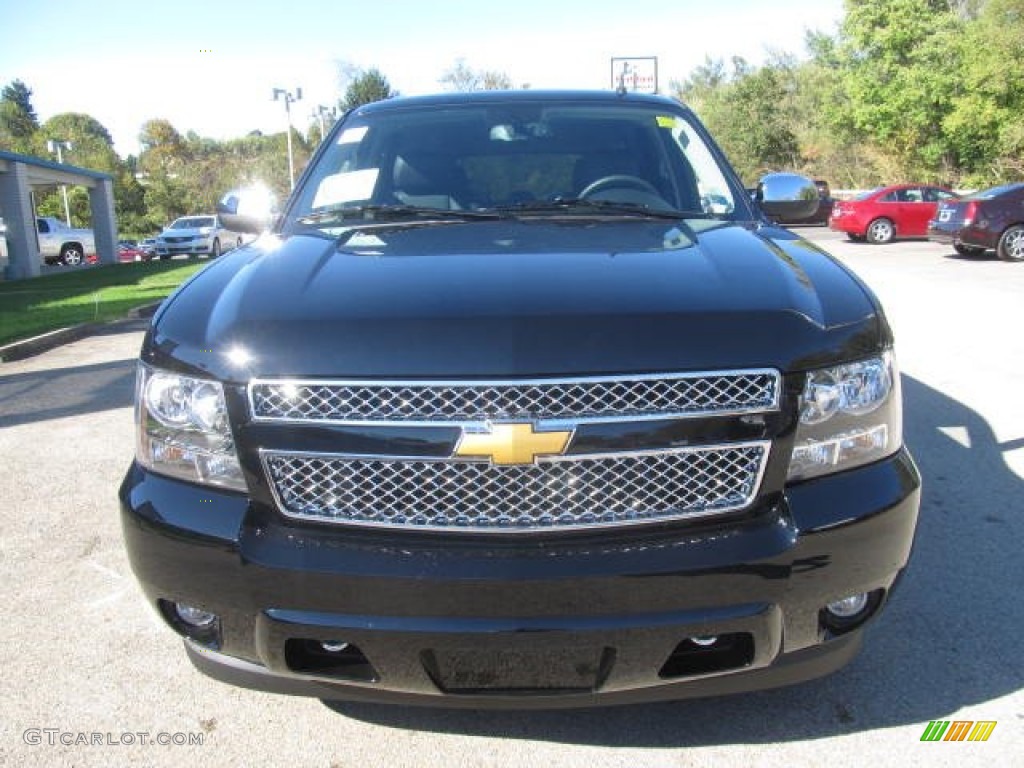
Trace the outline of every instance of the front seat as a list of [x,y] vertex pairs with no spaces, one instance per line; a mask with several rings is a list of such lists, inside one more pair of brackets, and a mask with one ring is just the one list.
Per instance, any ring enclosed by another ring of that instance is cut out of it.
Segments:
[[464,207],[458,200],[465,198],[467,184],[465,175],[452,158],[445,155],[406,155],[396,157],[392,177],[392,188],[394,196],[403,204],[420,207],[444,209],[460,209]]

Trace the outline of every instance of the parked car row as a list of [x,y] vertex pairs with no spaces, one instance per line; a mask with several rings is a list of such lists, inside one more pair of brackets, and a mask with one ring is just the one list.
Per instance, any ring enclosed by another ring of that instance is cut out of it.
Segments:
[[925,238],[950,245],[960,254],[966,256],[979,256],[988,251],[995,251],[1000,258],[1009,261],[1024,261],[1024,182],[997,186],[962,197],[949,188],[937,185],[903,184],[880,187],[860,194],[848,201],[834,201],[828,223],[831,229],[846,233],[850,240],[882,244],[901,238]]
[[[125,239],[118,241],[118,261],[122,263],[151,260],[155,258],[169,259],[176,255],[217,257],[223,252],[242,245],[244,241],[243,234],[227,230],[216,215],[199,215],[179,218],[165,228],[158,236],[140,241]],[[71,229],[55,218],[39,216],[37,223],[40,250],[45,263],[74,266],[84,263],[98,263],[93,232],[88,229]]]

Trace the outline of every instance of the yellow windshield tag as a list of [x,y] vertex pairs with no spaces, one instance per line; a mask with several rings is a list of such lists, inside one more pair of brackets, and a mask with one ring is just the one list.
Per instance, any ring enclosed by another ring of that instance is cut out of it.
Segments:
[[656,117],[657,125],[662,128],[674,128],[677,123],[677,118],[674,116],[662,116],[660,115]]

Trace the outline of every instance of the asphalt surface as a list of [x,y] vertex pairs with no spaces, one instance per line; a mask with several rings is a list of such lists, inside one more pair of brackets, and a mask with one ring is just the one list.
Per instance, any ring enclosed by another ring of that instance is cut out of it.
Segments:
[[[0,747],[0,764],[26,766],[79,765],[412,766],[697,766],[1024,765],[1024,599],[1024,557],[1024,264],[957,258],[944,247],[918,241],[880,247],[848,243],[826,230],[810,227],[801,232],[833,251],[881,294],[895,330],[904,386],[906,437],[926,481],[913,565],[886,613],[868,634],[866,649],[849,667],[826,679],[777,691],[659,705],[549,713],[488,713],[339,705],[233,689],[199,675],[186,660],[179,640],[157,620],[133,581],[123,550],[114,493],[133,455],[131,402],[135,361],[145,320],[22,361],[0,365],[0,577],[4,587]],[[929,720],[997,720],[989,742],[923,743],[919,740]],[[151,744],[166,733],[173,742],[202,740],[201,745]]]

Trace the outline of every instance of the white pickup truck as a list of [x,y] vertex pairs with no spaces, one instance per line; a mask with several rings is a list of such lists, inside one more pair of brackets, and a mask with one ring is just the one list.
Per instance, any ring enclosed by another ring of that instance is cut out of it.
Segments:
[[95,254],[96,251],[93,230],[69,227],[54,217],[36,217],[40,254],[46,264],[62,264],[72,266],[83,264],[87,254]]

